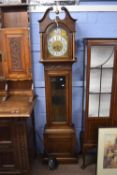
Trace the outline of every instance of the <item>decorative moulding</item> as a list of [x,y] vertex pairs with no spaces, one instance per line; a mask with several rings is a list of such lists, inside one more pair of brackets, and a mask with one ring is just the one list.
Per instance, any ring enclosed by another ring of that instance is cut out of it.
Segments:
[[[84,11],[82,12],[91,11],[100,11],[109,12],[107,11],[112,12],[117,11],[117,5],[68,5],[70,6],[65,6],[69,11],[74,12],[80,12]],[[30,11],[33,12],[45,12],[47,8],[51,7],[49,6],[41,6],[37,4],[30,3]],[[60,10],[61,6],[57,6],[57,8],[59,8]],[[56,6],[54,6],[53,5],[54,9],[56,9]]]

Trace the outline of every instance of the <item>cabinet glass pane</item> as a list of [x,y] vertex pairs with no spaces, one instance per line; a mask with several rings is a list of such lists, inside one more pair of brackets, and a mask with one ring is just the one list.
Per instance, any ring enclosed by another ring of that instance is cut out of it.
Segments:
[[113,67],[114,57],[114,47],[112,46],[92,46],[91,49],[91,67],[98,67],[102,66],[107,67]]
[[66,77],[64,76],[55,76],[50,78],[51,86],[51,91],[52,95],[51,99],[52,103],[52,117],[54,122],[62,122],[66,121]]
[[100,90],[100,69],[91,69],[90,72],[90,90],[88,91],[93,92],[99,92]]
[[102,75],[101,88],[101,92],[107,92],[111,93],[112,89],[112,83],[113,73],[113,69],[103,69],[102,71]]
[[90,75],[89,94],[90,92],[89,99],[89,117],[109,117],[110,115],[110,105],[111,99],[112,85],[113,73],[114,55],[114,47],[112,46],[92,46],[91,49],[91,60],[90,71]]
[[98,117],[99,101],[99,95],[97,94],[89,94],[89,117]]
[[110,109],[111,95],[109,94],[101,94],[100,103],[100,111],[99,116],[102,117],[109,117],[110,115]]

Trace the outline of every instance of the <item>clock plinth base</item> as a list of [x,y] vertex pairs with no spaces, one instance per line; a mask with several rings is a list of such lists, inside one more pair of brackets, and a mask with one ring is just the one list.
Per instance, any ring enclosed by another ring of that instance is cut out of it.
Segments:
[[[57,161],[61,164],[71,164],[78,163],[78,159],[77,156],[73,156],[75,157],[68,155],[66,155],[60,156],[56,154],[51,155],[54,157],[56,157]],[[48,157],[44,156],[44,161],[47,162],[48,162]]]
[[[75,136],[75,132],[74,127],[67,126],[61,127],[63,126],[56,128],[58,127],[55,126],[51,127],[45,127],[44,134],[44,141],[45,151],[49,154],[47,155],[55,157],[60,163],[77,163],[78,161],[77,154],[76,156],[74,149],[75,151],[75,145],[76,141]],[[45,154],[44,159],[44,160],[48,161],[48,158]]]

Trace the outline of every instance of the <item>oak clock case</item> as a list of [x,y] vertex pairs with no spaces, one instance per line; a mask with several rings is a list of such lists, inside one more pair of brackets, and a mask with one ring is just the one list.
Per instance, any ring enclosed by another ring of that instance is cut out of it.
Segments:
[[117,126],[117,114],[116,105],[117,95],[116,91],[117,85],[117,76],[116,78],[117,70],[117,40],[115,39],[87,39],[84,41],[85,45],[85,82],[84,87],[85,85],[84,92],[84,117],[83,138],[83,167],[85,167],[85,156],[88,152],[97,147],[98,133],[98,128],[101,127],[112,127]]
[[[65,14],[65,19],[60,19],[58,10],[55,16],[56,16],[54,20],[50,19],[49,14],[53,9],[49,7],[45,13],[43,17],[39,22],[40,33],[41,43],[41,58],[40,62],[44,63],[45,81],[46,103],[46,123],[44,131],[44,146],[46,151],[49,155],[54,156],[62,163],[68,163],[77,162],[77,158],[75,154],[75,146],[76,142],[75,131],[74,127],[72,123],[72,65],[75,60],[74,54],[75,50],[74,46],[75,44],[75,21],[70,15],[66,8],[62,8]],[[48,160],[47,155],[44,155],[44,160]],[[54,13],[56,12],[51,12]]]
[[28,4],[24,3],[12,4],[0,4],[0,174],[10,174],[31,175],[31,170],[30,166],[32,161],[34,157],[34,111],[33,113],[34,105],[34,98],[32,76],[31,67],[30,46],[30,42],[29,38],[30,33],[29,28]]

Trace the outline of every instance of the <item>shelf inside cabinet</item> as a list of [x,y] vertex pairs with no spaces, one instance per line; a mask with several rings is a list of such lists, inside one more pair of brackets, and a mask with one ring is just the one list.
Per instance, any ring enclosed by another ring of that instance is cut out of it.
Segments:
[[113,67],[101,67],[103,68],[99,67],[90,67],[90,69],[113,69]]
[[111,94],[111,92],[95,92],[97,91],[91,92],[90,90],[89,94],[98,94],[96,95],[101,94]]

